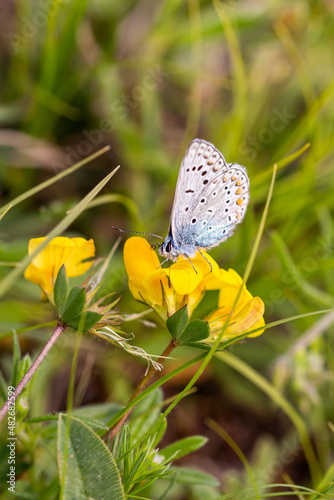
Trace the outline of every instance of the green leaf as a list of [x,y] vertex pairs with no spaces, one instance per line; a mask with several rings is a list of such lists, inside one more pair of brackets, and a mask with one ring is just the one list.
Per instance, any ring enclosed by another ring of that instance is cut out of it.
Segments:
[[167,420],[166,418],[162,418],[157,424],[157,427],[156,425],[154,431],[155,435],[152,444],[153,447],[158,447],[158,445],[164,435],[167,428]]
[[21,352],[18,337],[15,331],[14,331],[12,336],[13,340],[13,363],[12,380],[12,384],[15,388],[16,387],[19,381],[18,376],[19,367],[20,363]]
[[105,423],[124,406],[114,403],[103,403],[101,404],[91,405],[87,405],[76,408],[72,410],[72,414],[77,417],[81,419],[83,416],[92,418],[97,419]]
[[160,411],[161,405],[163,401],[163,395],[161,390],[157,389],[146,397],[143,401],[136,406],[132,414],[130,422],[131,436],[133,442],[141,438],[150,427],[156,422],[160,415]]
[[81,316],[76,316],[76,317],[66,320],[66,325],[76,331],[79,332],[79,326],[82,322],[81,320]]
[[179,339],[189,320],[187,305],[185,305],[170,317],[167,319],[166,325],[168,329],[172,336],[176,340],[177,344]]
[[71,319],[76,317],[80,315],[85,305],[86,298],[86,294],[85,289],[79,286],[75,286],[70,290],[64,309],[64,311],[61,317],[61,321],[67,324]]
[[30,367],[32,363],[31,359],[28,353],[22,359],[19,365],[18,372],[18,378],[17,382],[21,381],[24,375],[26,374]]
[[109,429],[104,423],[98,420],[90,417],[82,416],[80,418],[80,421],[93,429],[102,429],[106,431]]
[[[221,495],[220,488],[208,486],[197,485],[189,488],[191,492],[193,500],[223,500],[224,496]],[[232,498],[228,494],[225,498],[225,500]]]
[[195,485],[219,486],[219,482],[216,478],[209,474],[203,472],[199,470],[181,467],[174,467],[169,467],[169,471],[174,471],[177,475],[176,482],[184,484]]
[[58,467],[62,491],[61,499],[66,500],[86,500],[91,497],[95,500],[125,500],[125,495],[122,486],[119,472],[113,457],[104,442],[86,425],[78,419],[72,416],[60,414],[58,425]]
[[69,290],[68,281],[66,273],[65,265],[63,264],[59,270],[55,283],[54,290],[54,299],[59,319],[61,318],[65,309],[66,302],[68,297]]
[[83,327],[81,331],[86,332],[90,330],[103,316],[103,315],[94,311],[85,311],[85,315],[84,320]]
[[[104,430],[109,428],[106,424],[110,419],[113,416],[122,408],[122,406],[114,403],[101,403],[103,404],[91,405],[86,405],[72,410],[72,416],[79,418],[82,422],[86,422],[92,427],[96,427],[88,423],[88,418],[92,422],[99,422],[100,428]],[[58,421],[58,414],[47,414],[32,418],[24,420],[29,423],[50,422],[47,429],[53,429],[54,421]],[[7,390],[8,384],[5,384],[5,393],[7,396]],[[1,382],[1,372],[0,374],[0,384]]]
[[180,336],[178,342],[179,345],[183,345],[190,342],[197,342],[205,339],[209,337],[210,333],[209,323],[206,321],[198,319],[199,320],[194,320],[190,322]]
[[170,460],[175,460],[192,452],[195,451],[205,445],[208,440],[206,437],[201,436],[193,436],[182,439],[166,447],[159,451],[159,454],[163,455],[167,460],[172,459]]
[[90,330],[103,316],[103,315],[96,312],[90,311],[85,311],[80,315],[70,319],[66,321],[66,324],[75,330],[81,332],[86,332]]
[[0,395],[4,403],[7,399],[8,395],[8,383],[4,378],[1,372],[0,373]]

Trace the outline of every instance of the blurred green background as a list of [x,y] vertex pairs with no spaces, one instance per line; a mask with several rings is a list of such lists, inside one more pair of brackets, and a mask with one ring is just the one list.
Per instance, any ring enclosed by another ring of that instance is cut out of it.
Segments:
[[[227,161],[246,165],[250,177],[251,197],[246,217],[229,240],[211,252],[222,268],[232,268],[242,275],[252,247],[268,191],[273,164],[278,161],[279,169],[263,239],[247,286],[252,294],[260,296],[266,305],[266,322],[333,307],[334,275],[333,269],[334,107],[334,4],[330,0],[208,1],[152,0],[115,2],[104,0],[3,1],[0,5],[0,181],[1,205],[109,144],[111,150],[69,176],[11,209],[1,222],[0,243],[1,278],[26,255],[29,238],[44,236],[78,201],[118,164],[122,166],[105,189],[99,205],[84,212],[65,234],[95,239],[98,257],[106,256],[117,237],[111,226],[166,235],[180,161],[189,142],[196,136],[211,141],[223,153]],[[247,483],[245,469],[233,451],[204,424],[208,415],[225,428],[241,448],[263,483],[282,483],[289,477],[298,484],[311,486],[310,473],[293,424],[283,411],[248,379],[217,359],[199,380],[197,392],[184,399],[170,417],[165,443],[199,432],[211,439],[204,449],[184,460],[219,477],[223,492],[235,498]],[[288,399],[306,425],[323,473],[333,462],[333,434],[327,424],[334,419],[333,390],[333,313],[322,316],[311,316],[269,329],[260,337],[233,347],[233,353],[263,375]],[[109,399],[125,404],[146,366],[139,360],[86,336],[82,343],[77,381],[80,389],[76,405],[104,402]],[[11,353],[10,330],[53,320],[53,312],[47,304],[39,302],[39,288],[21,278],[0,302],[1,368],[7,375]],[[31,397],[31,415],[64,409],[74,337],[69,333],[54,351]],[[121,296],[120,311],[131,313],[145,310],[130,296],[120,248],[112,261],[106,288]],[[136,344],[157,355],[169,341],[167,332],[158,322],[154,328],[143,322],[124,323],[124,331],[136,333]],[[19,335],[23,352],[37,353],[44,343],[51,329],[34,329]],[[165,397],[172,396],[184,387],[190,376],[188,372],[165,387]],[[204,498],[186,488],[171,490],[168,499]],[[195,354],[178,348],[167,369]],[[216,298],[212,293],[201,306],[198,316]],[[305,146],[305,151],[287,160],[283,160]],[[146,320],[157,321],[152,314]]]

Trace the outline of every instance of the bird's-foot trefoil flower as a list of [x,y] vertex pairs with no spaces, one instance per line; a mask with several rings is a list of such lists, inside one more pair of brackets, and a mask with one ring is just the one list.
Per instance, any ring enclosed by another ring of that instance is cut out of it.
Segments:
[[219,274],[219,268],[215,261],[206,253],[204,257],[198,253],[190,262],[184,258],[179,258],[177,262],[168,268],[162,268],[156,253],[145,239],[140,237],[131,237],[125,242],[124,251],[124,259],[129,281],[129,287],[131,292],[136,299],[151,306],[161,317],[165,321],[183,306],[187,304],[190,315],[202,298],[205,290],[203,284],[204,278],[211,273],[218,278]]
[[[262,300],[258,297],[253,297],[244,284],[242,279],[234,270],[230,269],[227,271],[220,269],[220,275],[218,279],[215,277],[209,277],[206,281],[205,286],[206,290],[219,290],[218,303],[218,308],[211,312],[206,318],[210,325],[210,337],[206,341],[214,342],[224,327],[223,340],[228,339],[250,332],[249,337],[255,337],[262,334],[264,330],[260,328],[266,325],[263,318],[264,310],[264,305]],[[225,325],[227,318],[229,318],[227,326]]]
[[[93,240],[87,240],[79,238],[56,237],[37,255],[25,271],[25,278],[42,287],[42,298],[47,298],[54,307],[56,311],[58,323],[63,329],[69,327],[81,332],[87,332],[105,340],[133,355],[143,357],[152,366],[159,370],[161,365],[154,360],[154,356],[150,355],[140,348],[129,344],[129,339],[133,338],[133,334],[127,334],[118,328],[125,317],[113,310],[119,299],[115,297],[113,293],[101,296],[100,290],[111,258],[117,245],[112,249],[107,259],[94,259],[95,247]],[[81,276],[89,270],[89,275],[80,286],[72,286],[68,278]],[[30,256],[45,239],[44,237],[30,240],[28,249]],[[97,299],[97,291],[100,295]]]
[[[95,295],[99,288],[106,268],[99,268],[98,261],[94,259],[95,253],[94,241],[81,238],[56,237],[39,253],[33,258],[31,263],[27,268],[24,275],[29,280],[40,286],[42,290],[42,296],[47,298],[56,310],[58,322],[65,326],[69,326],[77,331],[94,333],[93,328],[113,325],[119,321],[119,317],[112,308],[117,301],[107,301],[108,297],[103,297],[96,300]],[[72,286],[69,282],[68,278],[81,276],[89,270],[92,274],[79,286]],[[36,238],[29,241],[28,251],[31,255],[46,238]]]
[[[253,297],[244,284],[242,278],[232,269],[227,270],[220,269],[217,263],[204,251],[197,253],[195,257],[190,260],[182,256],[168,268],[162,268],[157,255],[145,239],[140,237],[131,237],[126,242],[124,248],[124,259],[129,281],[129,287],[131,292],[136,299],[152,307],[166,323],[169,330],[179,344],[191,343],[191,339],[195,338],[196,342],[213,343],[220,334],[221,342],[250,332],[248,336],[257,336],[263,332],[264,320],[264,305],[260,297]],[[188,320],[203,297],[206,290],[219,290],[218,305],[204,320],[194,320],[204,322],[208,325],[206,337],[202,326],[197,322],[196,326],[203,332],[192,336],[190,332],[195,330],[195,324],[190,328],[192,322],[188,324]],[[176,334],[173,330],[178,330],[181,324],[186,327],[183,333]],[[173,321],[174,314],[178,321]]]
[[[25,278],[40,286],[44,295],[52,301],[53,290],[58,273],[63,264],[65,266],[67,277],[73,277],[80,276],[90,269],[92,265],[95,253],[95,246],[92,239],[88,240],[80,237],[75,238],[61,237],[56,237],[39,253],[34,257],[24,273]],[[41,236],[40,238],[34,238],[29,241],[28,250],[30,256],[36,249],[46,238]]]

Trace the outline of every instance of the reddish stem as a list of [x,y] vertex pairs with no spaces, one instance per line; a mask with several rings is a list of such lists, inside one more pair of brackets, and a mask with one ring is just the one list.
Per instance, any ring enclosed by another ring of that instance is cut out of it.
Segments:
[[[38,369],[44,359],[61,334],[67,327],[67,326],[59,322],[55,330],[31,366],[18,385],[15,390],[13,394],[16,400]],[[10,407],[13,403],[11,401],[7,400],[3,407],[1,408],[0,413],[0,423],[6,415]]]

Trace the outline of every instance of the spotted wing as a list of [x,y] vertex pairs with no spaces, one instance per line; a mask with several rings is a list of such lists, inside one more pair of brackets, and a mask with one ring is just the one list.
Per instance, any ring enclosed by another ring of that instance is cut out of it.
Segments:
[[192,243],[201,248],[209,248],[217,245],[231,236],[236,225],[243,220],[249,200],[249,180],[245,168],[237,164],[231,164],[225,171],[216,173],[218,174],[206,184],[204,184],[205,176],[203,178],[203,185],[200,194],[192,205],[190,213],[183,219],[183,223],[179,230],[183,241]]
[[191,227],[191,222],[193,210],[197,205],[202,192],[219,175],[221,175],[228,170],[228,166],[220,152],[210,143],[204,140],[198,139],[194,139],[190,144],[184,156],[179,173],[171,216],[171,228],[175,241],[182,245],[185,232],[188,238],[190,233],[186,229]]

